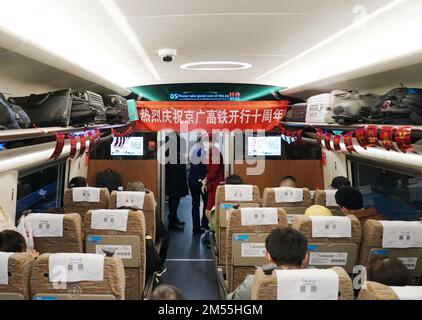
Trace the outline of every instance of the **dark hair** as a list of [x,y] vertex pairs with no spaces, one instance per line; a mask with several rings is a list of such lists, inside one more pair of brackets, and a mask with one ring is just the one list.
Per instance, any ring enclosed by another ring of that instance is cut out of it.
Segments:
[[234,185],[244,184],[244,182],[242,178],[240,176],[236,175],[230,175],[225,178],[225,184]]
[[343,207],[350,210],[358,210],[363,208],[363,198],[361,192],[349,186],[344,186],[337,190],[335,194],[335,199],[337,203],[340,207]]
[[68,185],[68,188],[81,187],[85,187],[87,186],[87,182],[86,178],[85,178],[81,176],[78,176],[71,179]]
[[349,180],[345,177],[343,176],[338,176],[334,178],[333,179],[331,183],[331,187],[334,189],[339,189],[344,186],[351,186],[351,184]]
[[151,298],[151,300],[186,300],[186,299],[179,289],[173,286],[165,284],[161,284],[156,287],[152,293]]
[[412,285],[412,278],[410,272],[406,266],[398,259],[394,257],[383,256],[377,255],[373,255],[369,261],[367,268],[367,280],[377,282],[385,285],[392,286],[401,286]]
[[274,229],[266,238],[265,245],[266,249],[270,255],[275,264],[280,265],[289,265],[300,266],[305,258],[307,251],[308,241],[306,237],[300,232],[292,228],[288,227]]
[[0,251],[3,252],[26,252],[26,243],[24,237],[18,232],[11,230],[5,230],[1,232],[0,233]]

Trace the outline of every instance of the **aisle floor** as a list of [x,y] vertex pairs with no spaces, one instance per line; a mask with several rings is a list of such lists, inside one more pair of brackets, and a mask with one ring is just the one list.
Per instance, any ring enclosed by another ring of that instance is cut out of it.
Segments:
[[[191,205],[191,197],[186,197],[181,199],[178,211],[178,218],[186,223],[185,228],[183,232],[170,230],[170,240],[166,265],[167,267],[167,272],[162,278],[162,282],[173,285],[181,290],[188,300],[219,300],[217,277],[214,267],[211,251],[201,242],[201,235],[193,235],[192,230]],[[166,215],[165,220],[167,222],[168,208],[166,204]]]

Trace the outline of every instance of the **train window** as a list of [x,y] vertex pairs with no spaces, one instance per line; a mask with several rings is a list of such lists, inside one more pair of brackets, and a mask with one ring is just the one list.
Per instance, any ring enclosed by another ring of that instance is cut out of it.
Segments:
[[355,186],[359,187],[363,195],[365,207],[374,207],[382,214],[393,220],[419,220],[422,216],[422,179],[384,169],[378,168],[363,164],[352,162],[353,181]]
[[20,173],[18,183],[17,196],[16,223],[20,218],[23,211],[30,210],[33,212],[45,212],[45,209],[61,207],[63,189],[65,166],[65,162],[62,162],[46,168],[32,170],[29,172],[24,172]]

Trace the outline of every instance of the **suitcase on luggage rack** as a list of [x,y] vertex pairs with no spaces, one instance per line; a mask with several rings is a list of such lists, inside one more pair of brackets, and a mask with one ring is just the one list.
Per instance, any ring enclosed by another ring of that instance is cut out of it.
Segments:
[[128,122],[129,120],[128,108],[128,104],[126,99],[118,95],[105,95],[103,97],[106,110],[107,123],[112,124],[123,124]]
[[73,97],[79,98],[88,103],[88,107],[93,111],[95,111],[95,113],[94,120],[95,124],[102,124],[107,123],[106,111],[103,100],[102,96],[98,94],[91,91],[78,91],[73,93]]
[[308,123],[334,123],[334,119],[332,118],[333,114],[333,109],[332,111],[334,97],[329,93],[325,93],[310,97],[307,102],[307,106],[306,121]]
[[296,122],[305,122],[306,118],[307,108],[307,103],[298,103],[290,106],[289,107],[285,117],[285,121]]
[[31,121],[29,117],[25,111],[19,106],[7,100],[4,95],[0,93],[0,130],[5,129],[16,129],[29,128],[31,125]]

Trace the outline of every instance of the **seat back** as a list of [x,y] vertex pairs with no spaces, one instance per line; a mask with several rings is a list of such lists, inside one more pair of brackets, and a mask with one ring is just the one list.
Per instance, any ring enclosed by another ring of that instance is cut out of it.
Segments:
[[422,300],[422,286],[391,287],[380,283],[370,281],[366,281],[359,293],[358,300]]
[[[422,233],[422,223],[418,222],[410,222],[417,229],[407,229],[408,222],[404,221],[383,221],[368,219],[363,226],[361,248],[359,258],[359,264],[366,266],[372,255],[382,255],[395,257],[402,261],[407,267],[413,277],[418,277],[422,276],[422,238],[420,234]],[[406,238],[408,236],[412,237],[408,240],[419,238],[416,244],[412,245]],[[397,241],[392,243],[388,241],[392,237],[397,237]],[[383,223],[389,223],[389,228],[385,230]],[[400,244],[402,241],[403,245]]]
[[[226,261],[225,261],[227,217],[227,211],[236,204],[242,207],[259,206],[260,204],[260,191],[258,186],[254,185],[223,185],[218,187],[217,186],[215,208],[216,234],[217,249],[219,253],[218,260],[218,264],[225,266]],[[239,188],[240,192],[236,192],[234,188]],[[226,193],[226,188],[228,189]]]
[[[316,217],[298,216],[294,218],[292,227],[305,235],[308,239],[309,259],[309,266],[320,268],[330,268],[334,266],[342,266],[350,275],[353,271],[353,269],[357,262],[361,240],[361,226],[359,221],[353,214],[346,217]],[[350,223],[350,236],[345,237],[339,232],[341,221]],[[322,227],[329,231],[317,229]],[[319,223],[317,224],[315,219],[318,219]]]
[[276,192],[280,192],[281,188],[265,188],[263,194],[263,207],[281,207],[285,210],[287,215],[288,225],[291,226],[293,222],[293,218],[297,215],[303,215],[308,207],[312,205],[313,201],[309,189],[303,188],[303,201],[293,202],[276,202]]
[[[146,267],[145,221],[143,211],[115,210],[89,210],[86,216],[84,225],[86,241],[86,253],[102,253],[102,249],[115,250],[115,256],[120,257],[125,268],[126,282],[126,292],[125,296],[127,300],[139,300],[145,287]],[[117,220],[123,216],[128,218],[121,221]]]
[[324,206],[328,208],[332,211],[333,215],[339,216],[343,216],[344,215],[341,211],[340,207],[337,204],[335,198],[335,194],[337,190],[316,190],[314,194],[313,200],[314,204]]
[[[83,222],[86,212],[92,209],[107,209],[108,207],[110,194],[107,188],[97,188],[87,187],[85,188],[78,188],[66,189],[64,193],[64,207],[65,213],[80,213]],[[77,196],[78,190],[86,190],[86,192],[82,195]],[[95,196],[99,194],[99,197]]]
[[[262,269],[263,268],[258,268],[255,273],[251,294],[251,300],[277,300],[277,295],[278,283],[275,269],[270,275],[266,275]],[[339,289],[338,300],[354,300],[354,293],[351,279],[344,269],[340,267],[333,267],[332,269],[337,273],[339,280]]]
[[[126,207],[137,208],[142,210],[145,218],[146,230],[146,234],[151,236],[155,243],[156,227],[156,212],[155,197],[153,192],[137,192],[117,191],[113,191],[110,196],[109,207],[111,209],[118,209],[118,196],[120,204],[124,203]],[[135,194],[139,195],[134,197]]]
[[[104,257],[104,263],[102,273],[102,280],[87,280],[71,282],[66,282],[60,281],[62,274],[53,267],[51,271],[49,266],[51,254],[42,254],[36,261],[33,267],[31,278],[31,292],[33,300],[125,300],[125,273],[122,260],[116,257]],[[86,254],[68,254],[78,260]],[[71,267],[63,266],[64,273]],[[50,272],[54,272],[51,278],[55,281],[50,280]],[[101,273],[100,269],[95,271]]]
[[28,300],[30,297],[30,279],[32,267],[35,261],[31,254],[27,253],[15,253],[8,256],[8,261],[4,260],[0,263],[7,263],[7,283],[4,282],[0,283],[0,300]]
[[[287,226],[287,220],[285,211],[280,208],[244,208],[231,211],[229,217],[229,221],[226,233],[227,240],[226,249],[226,272],[229,291],[233,291],[243,281],[248,274],[253,274],[255,270],[255,265],[261,265],[265,263],[264,253],[265,247],[265,239],[272,230],[280,227]],[[265,215],[264,219],[260,218]]]
[[34,249],[41,254],[46,253],[75,252],[83,253],[83,246],[82,225],[81,216],[77,213],[63,214],[65,215],[55,214],[37,214],[31,214],[25,217],[25,227],[31,229],[34,242]]

